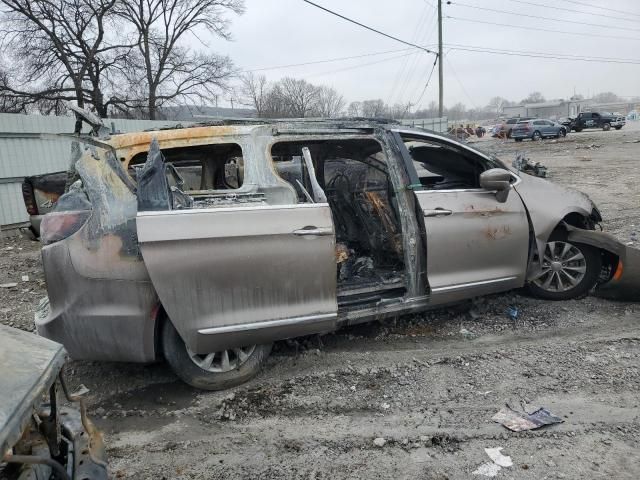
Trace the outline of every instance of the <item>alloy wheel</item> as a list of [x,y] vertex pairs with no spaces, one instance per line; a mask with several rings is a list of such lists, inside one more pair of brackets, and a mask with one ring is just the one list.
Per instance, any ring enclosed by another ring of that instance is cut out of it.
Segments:
[[215,373],[222,373],[231,371],[237,369],[245,363],[251,356],[257,346],[253,345],[251,346],[235,348],[207,354],[197,354],[187,347],[187,352],[192,362],[205,371]]
[[587,263],[585,257],[581,251],[573,244],[561,241],[553,241],[546,244],[540,271],[533,280],[533,283],[540,288],[552,292],[564,292],[572,289],[581,283],[586,274],[587,268]]

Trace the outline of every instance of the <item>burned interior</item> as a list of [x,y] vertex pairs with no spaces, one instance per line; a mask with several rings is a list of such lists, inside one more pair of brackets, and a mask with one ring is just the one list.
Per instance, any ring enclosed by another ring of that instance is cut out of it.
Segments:
[[331,209],[336,235],[336,257],[339,300],[341,304],[377,299],[381,296],[399,295],[404,293],[402,237],[395,194],[389,175],[386,158],[379,143],[371,138],[354,139],[318,139],[283,141],[274,144],[271,153],[278,174],[295,188],[299,203],[318,202],[318,188],[324,194]]

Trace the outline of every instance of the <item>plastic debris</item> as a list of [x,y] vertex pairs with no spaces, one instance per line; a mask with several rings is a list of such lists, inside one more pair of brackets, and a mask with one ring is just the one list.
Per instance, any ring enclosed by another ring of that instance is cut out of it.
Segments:
[[461,334],[466,338],[471,338],[475,337],[475,334],[467,329],[463,327],[462,327],[459,332]]
[[496,448],[485,448],[485,451],[489,457],[493,462],[501,467],[509,467],[514,466],[510,456],[503,455],[501,452],[503,448],[501,446]]
[[29,280],[29,276],[27,275],[23,275],[22,274],[21,279],[24,282],[28,282]]
[[373,444],[377,447],[382,448],[386,444],[386,440],[385,439],[381,437],[378,437],[373,440]]
[[17,287],[18,284],[14,282],[10,282],[12,283],[8,283],[0,284],[0,288],[13,288]]
[[497,476],[502,467],[492,462],[486,462],[478,467],[472,474],[477,475],[482,475],[488,477],[493,477]]
[[477,468],[473,473],[475,475],[482,475],[488,477],[495,477],[502,468],[508,468],[514,466],[510,456],[506,456],[501,453],[503,447],[497,447],[495,448],[484,448],[485,452],[492,461],[484,463]]
[[511,319],[515,320],[518,318],[519,312],[518,308],[514,306],[509,306],[511,307],[508,307],[506,312]]
[[540,408],[532,413],[518,412],[507,405],[493,416],[492,420],[503,425],[510,430],[516,432],[535,429],[544,426],[563,422],[563,420],[544,408]]

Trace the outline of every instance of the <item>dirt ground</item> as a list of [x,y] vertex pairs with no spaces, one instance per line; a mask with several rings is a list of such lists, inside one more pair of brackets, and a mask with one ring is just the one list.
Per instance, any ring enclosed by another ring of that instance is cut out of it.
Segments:
[[[456,309],[443,310],[342,330],[334,334],[279,343],[262,373],[250,383],[226,392],[204,393],[183,386],[163,363],[148,366],[71,361],[66,372],[74,385],[85,384],[89,389],[90,412],[105,434],[112,473],[117,478],[148,479],[311,479],[383,478],[456,479],[485,478],[472,473],[489,459],[483,448],[502,447],[502,453],[511,457],[514,466],[500,469],[497,479],[640,479],[640,305],[592,298],[563,302],[534,300],[520,291],[470,301]],[[484,138],[476,144],[497,154],[509,164],[519,150],[548,167],[550,180],[587,192],[603,212],[605,229],[630,243],[640,226],[640,125],[629,125],[620,131],[571,133],[566,139],[516,143]],[[0,284],[15,282],[17,287],[0,287],[0,322],[32,331],[34,307],[45,292],[37,244],[20,238],[0,242]],[[565,422],[527,432],[513,433],[490,419],[505,404],[528,411],[544,406]],[[519,310],[515,319],[506,312],[512,306]]]

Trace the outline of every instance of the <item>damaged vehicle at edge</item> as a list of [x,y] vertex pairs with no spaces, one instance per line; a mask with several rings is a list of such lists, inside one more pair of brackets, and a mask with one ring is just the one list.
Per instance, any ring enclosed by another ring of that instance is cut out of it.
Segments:
[[[107,480],[108,476],[105,451],[102,436],[87,416],[84,402],[80,396],[70,393],[62,375],[62,370],[67,355],[62,345],[17,329],[0,325],[0,361],[3,367],[2,386],[0,393],[0,480]],[[63,406],[60,401],[60,386],[67,401],[79,404],[79,409]]]
[[600,212],[586,195],[510,169],[498,159],[443,135],[382,120],[347,119],[339,120],[236,121],[127,134],[105,134],[73,143],[69,190],[42,222],[42,254],[48,293],[36,315],[37,333],[63,343],[73,358],[150,363],[164,358],[183,381],[202,389],[223,389],[242,383],[258,373],[276,340],[333,331],[340,327],[420,311],[479,296],[526,286],[533,295],[557,301],[586,295],[599,281],[606,284],[627,281],[629,250],[607,234],[595,229],[601,220]]

